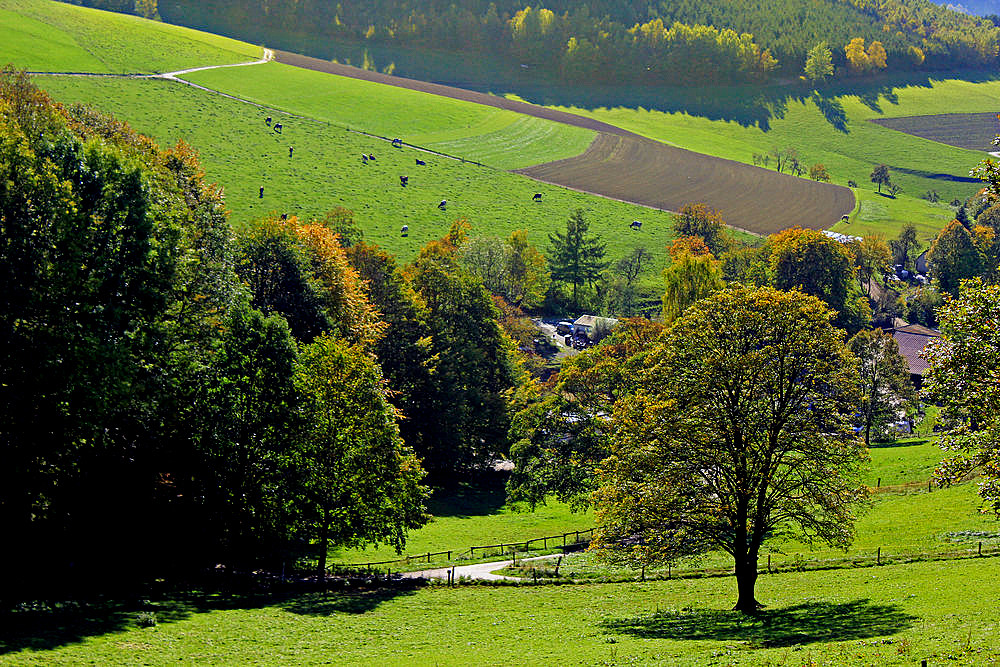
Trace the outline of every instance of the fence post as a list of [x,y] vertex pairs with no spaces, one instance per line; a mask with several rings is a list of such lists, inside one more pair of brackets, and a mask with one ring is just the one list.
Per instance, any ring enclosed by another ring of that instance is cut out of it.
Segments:
[[931,492],[931,480],[929,480],[928,483],[928,492]]
[[431,554],[429,551],[427,554],[427,562],[430,563],[431,561]]
[[453,587],[455,584],[455,566],[452,566],[451,571],[451,580]]
[[877,483],[877,488],[880,488],[881,484],[881,478],[878,478]]
[[878,547],[877,552],[877,565],[880,565],[880,557],[881,547]]
[[562,537],[563,543],[564,548],[566,545],[566,534],[564,533]]
[[580,542],[579,531],[576,531],[576,538],[575,542],[577,543]]
[[768,554],[768,566],[767,564],[768,573],[771,574],[771,554]]
[[981,556],[982,554],[982,541],[979,541],[978,546],[978,555]]
[[645,581],[645,565],[642,565],[641,570],[641,581]]

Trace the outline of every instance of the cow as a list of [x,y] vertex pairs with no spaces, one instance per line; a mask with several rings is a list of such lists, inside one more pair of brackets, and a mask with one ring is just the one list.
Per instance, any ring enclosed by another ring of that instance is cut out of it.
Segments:
[[441,210],[445,210],[447,205],[447,200],[440,200],[442,201],[438,204],[438,208]]
[[369,153],[367,157],[368,157],[369,160],[374,161],[376,159],[373,153]]
[[272,122],[272,117],[268,116],[265,120],[266,125],[270,126]]
[[282,133],[282,124],[278,123],[274,123],[273,128],[274,132],[278,133]]
[[287,221],[288,217],[288,214],[286,213],[282,213],[280,217],[281,220],[283,221]]
[[263,198],[264,194],[264,187],[262,186],[260,186],[259,191],[259,198]]
[[400,176],[400,182],[402,187],[406,187],[408,183],[408,176]]
[[290,159],[293,155],[293,151],[295,149],[291,146],[289,146],[289,157]]
[[630,225],[630,228],[634,230],[641,230],[642,224],[643,223],[637,220],[633,220]]
[[401,229],[401,235],[405,237],[406,236],[408,235],[408,225],[403,225]]
[[401,148],[402,144],[401,139],[397,138],[392,139],[392,146],[396,148]]
[[426,162],[416,157],[415,162],[417,166],[426,166]]
[[362,160],[363,164],[367,164],[368,160],[368,156],[366,154],[362,154]]
[[540,202],[542,199],[542,194],[540,193],[535,193],[532,198],[532,200],[536,202]]

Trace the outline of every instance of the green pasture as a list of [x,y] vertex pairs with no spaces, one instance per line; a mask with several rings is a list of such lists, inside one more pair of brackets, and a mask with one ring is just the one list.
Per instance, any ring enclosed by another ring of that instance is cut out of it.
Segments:
[[[857,181],[863,204],[849,225],[837,225],[837,231],[877,231],[892,237],[906,221],[917,225],[925,237],[951,219],[945,207],[918,198],[930,190],[937,190],[943,203],[965,198],[977,190],[976,183],[964,182],[971,168],[986,156],[983,152],[962,149],[892,130],[867,121],[874,118],[998,111],[1000,81],[923,80],[904,83],[855,84],[866,89],[856,94],[782,93],[781,89],[729,91],[734,108],[726,110],[726,99],[714,100],[715,111],[681,111],[688,105],[682,100],[671,100],[667,91],[662,99],[646,101],[645,106],[625,103],[602,106],[554,105],[558,108],[598,119],[674,145],[750,164],[754,153],[766,153],[773,148],[796,148],[804,167],[824,163],[836,184]],[[877,197],[869,177],[874,166],[883,163],[889,165],[893,180],[904,189],[896,199]],[[748,102],[736,98],[742,94],[751,101],[757,94],[763,96],[752,114],[743,117],[737,107]],[[677,96],[692,95],[691,91],[674,91]]]
[[399,138],[408,143],[503,169],[514,169],[575,156],[585,151],[596,135],[592,131],[468,102],[386,85],[297,68],[279,63],[270,63],[263,67],[211,70],[192,73],[183,78],[203,86],[276,108],[384,137]]
[[59,71],[105,73],[157,73],[192,67],[241,62],[261,57],[260,47],[204,32],[148,20],[135,16],[102,11],[50,0],[0,0],[0,64],[8,63],[32,71]]
[[918,482],[925,482],[930,479],[936,467],[948,455],[931,439],[908,439],[890,443],[873,443],[870,449],[871,465],[864,482],[874,488],[880,479],[882,487]]
[[[507,504],[503,484],[505,476],[499,475],[478,480],[476,486],[463,486],[457,489],[436,491],[428,506],[433,520],[422,528],[409,533],[405,553],[411,555],[423,553],[454,550],[453,560],[458,560],[460,555],[470,547],[506,543],[588,529],[594,525],[590,512],[571,512],[567,504],[551,501],[532,512],[525,506]],[[332,551],[330,557],[334,563],[348,564],[383,561],[399,558],[391,548],[384,547],[379,549]],[[420,569],[418,564],[410,568],[396,566],[392,569]],[[434,562],[446,561],[446,557],[435,557]]]
[[[166,146],[182,139],[197,148],[209,180],[223,186],[234,226],[238,229],[272,212],[314,216],[340,205],[352,209],[366,236],[408,262],[427,241],[443,236],[454,219],[468,218],[474,235],[506,235],[518,228],[528,229],[530,241],[546,249],[550,232],[565,229],[565,221],[575,208],[583,208],[592,227],[608,244],[608,258],[613,262],[641,244],[653,253],[659,265],[650,268],[647,278],[655,280],[666,259],[665,247],[672,241],[671,214],[539,183],[501,170],[478,166],[408,148],[395,149],[387,142],[323,122],[287,116],[165,80],[88,78],[40,76],[35,81],[60,101],[88,103],[111,113]],[[284,125],[282,134],[275,134],[264,122],[269,114]],[[641,231],[633,232],[627,227],[634,218],[645,222]],[[362,164],[361,153],[377,155],[374,163]],[[400,187],[399,175],[409,175],[409,187]],[[400,226],[409,226],[409,237],[400,237]],[[531,201],[535,191],[544,194],[541,202]],[[441,199],[449,201],[444,212],[437,208]],[[415,158],[426,160],[428,166],[416,167]],[[288,158],[288,146],[294,146],[294,157]]]
[[[919,665],[1000,665],[1000,648],[996,641],[1000,611],[1000,578],[995,576],[996,558],[930,562],[841,570],[763,575],[757,583],[757,596],[767,607],[754,619],[729,611],[737,595],[733,577],[611,584],[509,587],[470,586],[297,595],[284,597],[172,597],[129,606],[108,604],[54,612],[22,611],[8,616],[0,627],[0,663],[14,665],[111,664],[172,664],[227,665],[262,664],[414,665],[525,664],[640,665]],[[156,626],[140,628],[136,621],[139,611],[155,614]]]

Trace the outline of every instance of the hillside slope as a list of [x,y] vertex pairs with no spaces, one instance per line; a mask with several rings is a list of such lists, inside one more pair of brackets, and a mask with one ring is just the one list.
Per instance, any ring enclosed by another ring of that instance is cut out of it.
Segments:
[[233,63],[260,58],[260,47],[217,35],[128,15],[111,13],[48,0],[0,0],[0,28],[4,37],[0,42],[0,65],[8,63],[34,71],[113,73],[158,73],[189,67]]

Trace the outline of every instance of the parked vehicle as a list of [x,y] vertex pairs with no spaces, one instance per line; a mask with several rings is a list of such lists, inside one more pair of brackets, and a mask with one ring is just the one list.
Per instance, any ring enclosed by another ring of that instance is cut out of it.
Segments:
[[563,335],[571,334],[573,330],[573,322],[566,320],[562,320],[557,323],[556,328],[556,333]]

